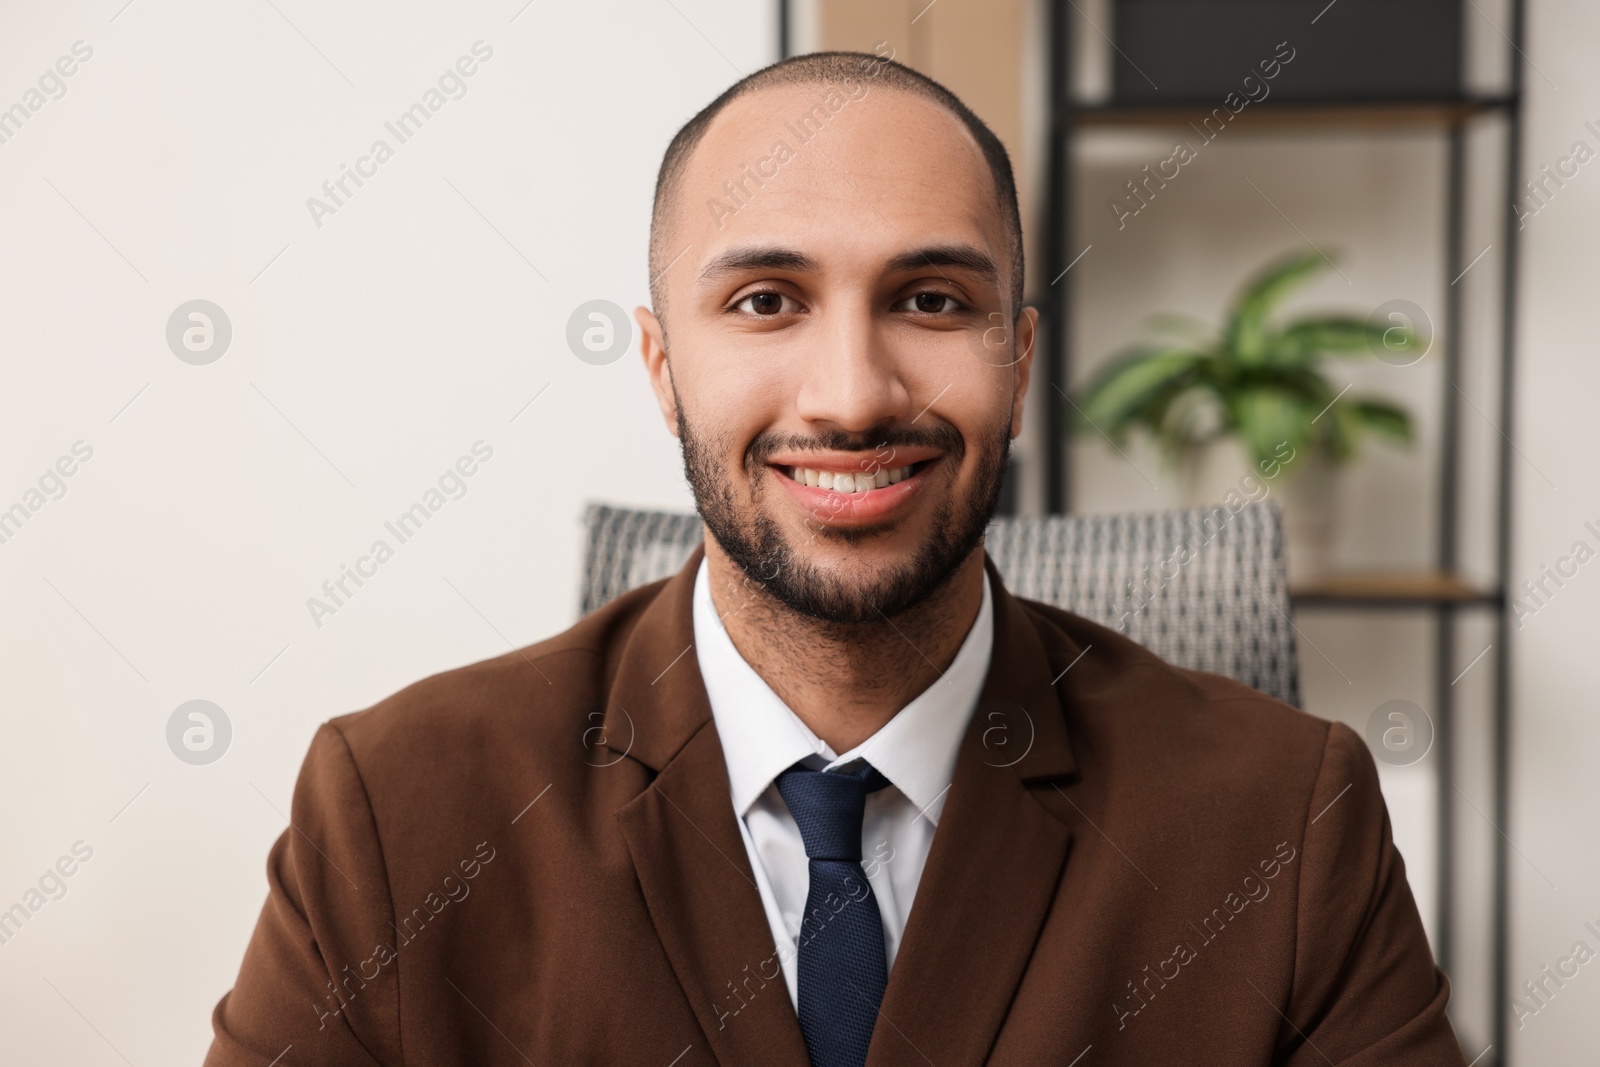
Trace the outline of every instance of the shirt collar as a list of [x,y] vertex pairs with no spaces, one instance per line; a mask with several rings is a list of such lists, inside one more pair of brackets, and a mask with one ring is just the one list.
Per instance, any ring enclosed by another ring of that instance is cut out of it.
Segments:
[[911,701],[874,734],[846,754],[837,754],[805,725],[742,657],[721,623],[710,592],[707,564],[703,560],[696,576],[693,611],[696,654],[727,765],[735,811],[742,817],[782,771],[810,756],[830,768],[865,758],[936,825],[953,775],[960,743],[989,668],[993,642],[993,608],[989,578],[985,572],[981,609],[950,666],[936,682]]

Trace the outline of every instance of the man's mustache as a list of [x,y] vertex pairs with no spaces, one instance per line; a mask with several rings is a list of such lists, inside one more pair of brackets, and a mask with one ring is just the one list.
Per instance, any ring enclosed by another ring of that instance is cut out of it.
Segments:
[[833,451],[854,451],[887,455],[897,448],[929,448],[945,453],[958,460],[964,456],[966,445],[964,437],[951,426],[944,424],[917,426],[908,424],[903,426],[888,426],[863,433],[851,433],[840,430],[831,430],[812,435],[766,433],[758,436],[747,449],[747,463],[754,468],[764,467],[771,456],[780,452]]

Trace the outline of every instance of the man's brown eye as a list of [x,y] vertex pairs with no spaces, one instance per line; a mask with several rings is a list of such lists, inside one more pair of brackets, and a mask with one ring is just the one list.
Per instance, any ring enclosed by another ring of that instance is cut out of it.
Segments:
[[757,293],[750,296],[751,307],[754,312],[761,315],[771,315],[776,314],[782,310],[783,297],[779,294],[773,293]]
[[921,312],[935,314],[945,310],[945,303],[949,298],[942,294],[934,293],[919,293],[914,297],[916,309]]

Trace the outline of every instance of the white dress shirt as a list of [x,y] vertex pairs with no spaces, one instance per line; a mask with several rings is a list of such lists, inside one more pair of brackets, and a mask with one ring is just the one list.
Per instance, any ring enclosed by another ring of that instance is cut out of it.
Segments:
[[891,785],[867,796],[864,816],[862,861],[883,919],[887,967],[892,967],[953,774],[959,746],[987,674],[993,643],[992,602],[986,574],[981,609],[949,669],[869,738],[842,756],[816,736],[742,657],[725,630],[712,599],[706,563],[702,562],[696,579],[693,618],[697,656],[729,773],[732,802],[792,1001],[798,1012],[797,939],[809,888],[809,868],[801,834],[774,782],[779,774],[803,759],[811,769],[833,769],[863,758],[885,776]]

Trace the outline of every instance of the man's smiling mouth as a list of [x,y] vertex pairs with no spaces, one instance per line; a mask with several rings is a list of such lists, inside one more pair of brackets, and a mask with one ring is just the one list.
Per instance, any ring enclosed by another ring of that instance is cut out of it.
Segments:
[[780,468],[789,478],[799,484],[847,494],[862,493],[896,484],[909,478],[922,464],[913,464],[893,468],[880,466],[874,471],[859,469],[844,471],[794,466]]
[[[893,465],[872,458],[836,453],[806,457],[795,455],[778,457],[789,462],[769,464],[773,475],[811,521],[842,528],[884,524],[905,513],[926,486],[933,469],[941,465],[945,457],[928,449],[907,450],[897,456],[886,457]],[[823,466],[807,467],[793,462],[804,457]]]
[[775,448],[761,457],[772,478],[809,523],[841,528],[886,525],[908,514],[936,474],[959,456],[959,438],[948,444],[953,432],[936,435],[930,432],[920,441],[886,439],[876,446],[852,447],[817,448],[801,445]]

